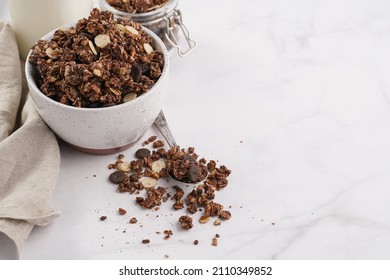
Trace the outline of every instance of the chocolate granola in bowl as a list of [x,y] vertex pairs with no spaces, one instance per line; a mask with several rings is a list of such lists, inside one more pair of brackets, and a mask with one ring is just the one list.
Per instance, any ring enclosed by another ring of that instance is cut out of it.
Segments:
[[165,45],[158,36],[146,28],[127,19],[115,19],[112,13],[94,9],[88,18],[50,32],[34,45],[26,61],[25,71],[30,94],[38,113],[57,136],[79,150],[93,154],[110,154],[126,149],[138,141],[152,125],[162,108],[168,90],[169,55]]
[[29,61],[35,65],[38,73],[38,84],[41,91],[47,96],[60,103],[77,107],[86,107],[90,108],[105,107],[119,104],[130,101],[145,93],[152,88],[161,75],[164,62],[163,54],[153,49],[151,37],[145,33],[139,24],[126,19],[114,19],[113,14],[94,9],[88,19],[82,19],[78,21],[75,27],[57,29],[50,40],[39,40],[32,49]]

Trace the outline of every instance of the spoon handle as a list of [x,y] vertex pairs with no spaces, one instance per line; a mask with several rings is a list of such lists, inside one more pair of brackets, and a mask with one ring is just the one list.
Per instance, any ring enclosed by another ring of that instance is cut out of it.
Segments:
[[164,115],[163,111],[160,111],[160,112],[155,121],[154,124],[160,132],[165,139],[170,148],[177,146],[176,142],[169,128],[168,124]]

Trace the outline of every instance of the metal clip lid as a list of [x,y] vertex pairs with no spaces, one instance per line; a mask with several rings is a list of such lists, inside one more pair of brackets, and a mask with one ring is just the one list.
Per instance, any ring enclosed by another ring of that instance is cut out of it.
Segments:
[[[191,38],[190,33],[186,26],[183,23],[181,11],[178,9],[174,9],[164,18],[166,22],[166,30],[165,36],[169,43],[176,48],[179,56],[184,57],[190,53],[196,48],[197,44],[195,40]],[[184,50],[179,44],[179,41],[175,34],[174,30],[176,26],[174,25],[177,24],[180,28],[188,45],[188,48]],[[171,24],[173,21],[175,24]]]

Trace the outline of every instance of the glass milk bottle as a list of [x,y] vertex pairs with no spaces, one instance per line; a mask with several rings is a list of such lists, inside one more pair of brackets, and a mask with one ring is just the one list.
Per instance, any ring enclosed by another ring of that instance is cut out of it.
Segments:
[[88,16],[93,6],[93,0],[9,0],[9,4],[11,20],[11,24],[14,30],[19,49],[19,54],[22,59],[26,59],[28,53],[33,45],[44,35],[50,31],[63,25],[75,22],[80,19]]

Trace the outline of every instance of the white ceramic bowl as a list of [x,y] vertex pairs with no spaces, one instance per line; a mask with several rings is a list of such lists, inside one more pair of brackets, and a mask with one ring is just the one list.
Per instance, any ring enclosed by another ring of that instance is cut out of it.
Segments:
[[[164,63],[162,74],[156,83],[150,90],[139,97],[128,102],[110,107],[98,108],[79,108],[62,104],[49,98],[42,93],[37,86],[36,81],[36,70],[34,65],[26,60],[25,72],[30,93],[36,108],[41,117],[57,136],[74,147],[84,152],[95,154],[112,154],[126,149],[137,142],[144,135],[146,131],[153,123],[162,108],[163,103],[166,95],[168,82],[169,64],[168,52],[164,44],[159,37],[149,30],[145,28],[142,29],[154,40],[153,44],[154,49],[161,51],[164,57]],[[53,35],[54,30],[41,38],[49,41]],[[28,57],[32,54],[30,50]]]

